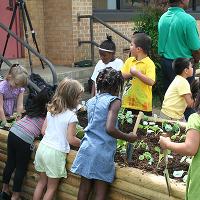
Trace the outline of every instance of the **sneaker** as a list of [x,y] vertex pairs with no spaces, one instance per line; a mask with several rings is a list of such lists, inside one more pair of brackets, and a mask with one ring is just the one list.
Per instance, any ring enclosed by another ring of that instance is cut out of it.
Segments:
[[1,192],[0,195],[0,200],[11,200],[11,196],[7,193],[5,192]]

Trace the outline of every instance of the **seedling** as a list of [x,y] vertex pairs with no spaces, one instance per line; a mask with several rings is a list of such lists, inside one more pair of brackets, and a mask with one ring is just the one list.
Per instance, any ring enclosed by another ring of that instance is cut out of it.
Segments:
[[127,142],[123,140],[119,139],[117,141],[117,151],[119,151],[121,153],[126,153],[126,144]]
[[162,132],[162,130],[159,126],[154,123],[156,122],[151,122],[143,121],[142,126],[141,124],[137,127],[140,129],[147,130],[147,135],[152,133],[156,135],[160,132]]
[[125,114],[125,109],[123,108],[121,109],[120,110],[118,116],[118,118],[122,126],[123,126],[126,121],[128,123],[131,124],[133,123],[133,117],[134,117],[131,111],[127,111]]
[[143,154],[139,156],[139,160],[144,160],[145,158],[148,162],[149,165],[150,163],[150,166],[153,162],[153,158],[150,152],[144,152]]
[[149,150],[148,144],[146,143],[142,140],[138,143],[138,146],[136,147],[137,149],[140,148],[145,150]]
[[161,153],[161,149],[157,146],[153,149],[157,152],[158,152],[159,156],[157,166],[158,169],[159,164],[160,164],[164,157],[164,153]]

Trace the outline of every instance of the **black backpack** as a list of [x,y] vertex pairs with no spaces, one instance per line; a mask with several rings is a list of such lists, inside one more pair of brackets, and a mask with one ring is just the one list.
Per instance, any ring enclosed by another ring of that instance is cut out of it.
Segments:
[[[31,81],[38,86],[41,90],[45,88],[49,89],[48,90],[49,95],[52,96],[53,96],[54,92],[55,92],[56,86],[51,86],[50,84],[46,83],[46,81],[38,74],[32,73],[29,78],[30,78]],[[30,105],[31,107],[33,97],[35,97],[38,93],[39,92],[34,89],[34,88],[29,85],[28,86],[29,93],[25,104],[25,108],[26,110],[30,108]]]

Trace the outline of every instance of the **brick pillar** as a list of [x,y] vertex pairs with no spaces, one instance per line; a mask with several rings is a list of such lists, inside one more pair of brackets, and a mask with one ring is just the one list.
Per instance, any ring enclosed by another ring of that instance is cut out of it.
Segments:
[[77,17],[78,13],[80,15],[91,15],[92,13],[92,0],[73,0],[72,3],[72,16],[73,36],[73,44],[74,58],[74,62],[86,59],[90,59],[90,44],[82,44],[79,48],[78,43],[78,39],[85,40],[89,40],[90,38],[90,32],[89,27],[90,29],[89,20],[90,19],[81,19],[79,23],[77,19]]
[[[43,0],[25,0],[28,12],[29,13],[33,28],[36,33],[36,38],[40,51],[43,55],[45,55],[45,51],[44,32],[44,15],[43,11],[44,9],[43,4]],[[33,65],[39,65],[41,64],[38,58],[31,54]],[[30,30],[29,31],[29,39],[28,37],[29,42],[32,47],[35,47],[32,41],[32,38]],[[26,48],[25,49],[25,54],[26,62],[28,62],[28,54]],[[27,24],[27,25],[29,29],[28,22]],[[22,20],[22,15],[21,18]]]
[[47,58],[53,62],[54,64],[61,65],[71,65],[74,59],[73,44],[73,38],[72,33],[73,35],[72,18],[72,0],[61,0],[57,1],[53,0],[44,0],[44,17],[45,25],[44,23],[45,38],[45,42],[46,54]]

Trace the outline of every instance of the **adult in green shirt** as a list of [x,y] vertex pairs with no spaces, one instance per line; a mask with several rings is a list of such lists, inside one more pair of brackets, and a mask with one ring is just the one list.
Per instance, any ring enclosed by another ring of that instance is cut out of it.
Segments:
[[[185,58],[194,58],[194,63],[198,63],[200,59],[200,41],[197,26],[196,20],[190,15],[185,12],[185,9],[188,8],[189,0],[169,0],[169,7],[167,11],[161,17],[158,24],[158,31],[159,35],[158,40],[158,54],[162,57],[161,61],[161,65],[163,73],[164,88],[165,92],[175,77],[175,73],[173,72],[172,65],[173,60],[180,57]],[[187,112],[185,115],[186,121],[192,111],[190,110],[188,114]],[[190,83],[194,80],[194,76],[187,79]],[[195,74],[195,69],[194,72]]]

